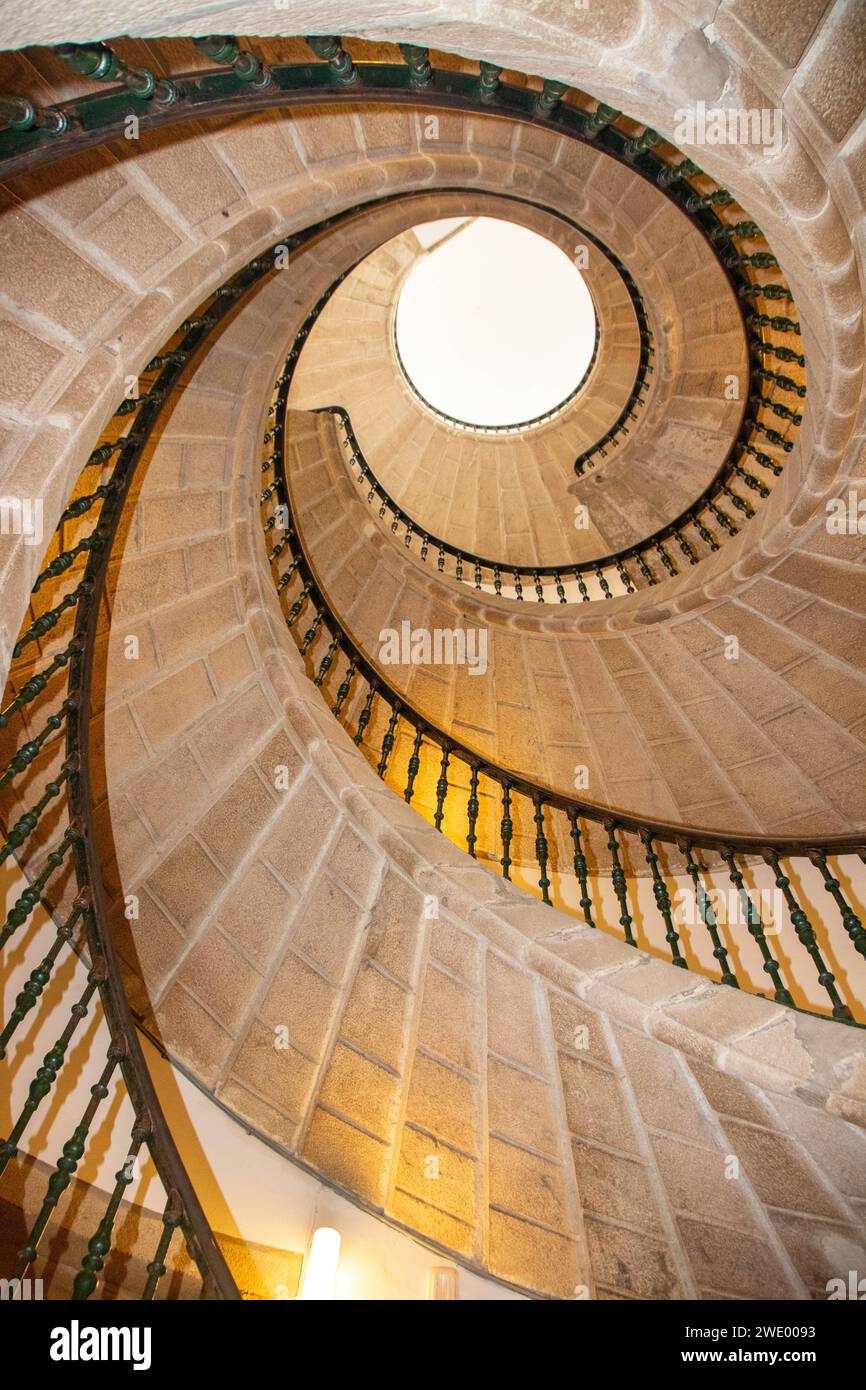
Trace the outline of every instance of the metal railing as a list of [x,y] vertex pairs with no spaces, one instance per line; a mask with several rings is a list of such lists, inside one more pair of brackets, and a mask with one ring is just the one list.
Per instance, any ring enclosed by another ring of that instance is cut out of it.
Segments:
[[[852,857],[866,863],[866,837],[859,833],[829,839],[731,835],[642,818],[567,795],[513,771],[439,727],[392,685],[332,606],[303,541],[303,522],[295,508],[285,452],[287,400],[298,352],[293,348],[278,379],[263,442],[262,475],[272,479],[262,490],[263,528],[277,592],[309,677],[381,778],[453,841],[510,880],[520,868],[521,886],[595,928],[603,878],[611,883],[622,940],[662,954],[647,939],[646,904],[637,900],[636,867],[645,865],[652,885],[652,902],[666,942],[664,957],[679,968],[696,970],[725,985],[764,994],[754,983],[755,971],[769,978],[774,1002],[858,1026],[866,1026],[866,964],[859,962],[864,976],[842,991],[830,963],[847,937],[858,957],[866,957],[866,931],[844,889]],[[676,874],[692,885],[698,931],[703,933],[715,965],[709,970],[698,941],[679,922],[668,885]],[[797,882],[805,864],[814,865],[833,906],[835,921],[813,923]],[[792,935],[784,956],[773,948],[780,923],[762,918],[764,891],[757,887],[756,865],[766,866]],[[729,925],[718,919],[713,885],[720,871],[727,876],[741,913],[741,930],[731,937]],[[811,969],[827,1008],[804,1003],[803,973]],[[579,884],[579,908],[553,886],[565,873]],[[603,830],[604,863],[596,844],[593,864],[586,833]]]

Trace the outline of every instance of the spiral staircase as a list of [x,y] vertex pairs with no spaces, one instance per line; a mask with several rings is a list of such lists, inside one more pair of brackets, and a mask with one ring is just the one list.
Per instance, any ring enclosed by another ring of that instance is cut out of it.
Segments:
[[[270,1297],[297,1284],[297,1261],[226,1229],[210,1153],[177,1111],[177,1077],[274,1155],[497,1290],[549,1299],[826,1299],[828,1281],[866,1266],[866,752],[864,538],[857,511],[863,467],[863,91],[837,65],[866,39],[857,5],[803,6],[768,23],[749,3],[668,7],[624,2],[603,12],[447,15],[400,26],[328,10],[362,38],[186,36],[182,18],[142,16],[134,38],[93,39],[130,17],[11,20],[0,61],[4,498],[2,642],[7,684],[0,721],[6,983],[0,1047],[7,1074],[0,1153],[3,1275],[41,1278],[48,1298]],[[426,250],[415,229],[443,218],[517,222],[568,252],[583,244],[598,330],[590,369],[558,408],[517,428],[480,430],[430,408],[402,368],[392,326],[402,284]],[[744,108],[781,107],[788,137],[772,158],[740,145],[677,147],[675,111],[733,92]],[[382,656],[383,632],[485,634],[486,667]],[[45,538],[14,524],[38,498]]]

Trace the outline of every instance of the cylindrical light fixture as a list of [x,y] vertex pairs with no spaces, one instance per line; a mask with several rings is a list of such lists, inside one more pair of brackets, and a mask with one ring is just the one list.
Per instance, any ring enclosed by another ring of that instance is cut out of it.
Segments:
[[428,1269],[427,1282],[427,1300],[457,1300],[457,1269],[452,1266],[435,1266]]
[[333,1298],[341,1244],[340,1234],[333,1228],[321,1227],[314,1232],[303,1273],[302,1286],[298,1298],[302,1300],[329,1300]]

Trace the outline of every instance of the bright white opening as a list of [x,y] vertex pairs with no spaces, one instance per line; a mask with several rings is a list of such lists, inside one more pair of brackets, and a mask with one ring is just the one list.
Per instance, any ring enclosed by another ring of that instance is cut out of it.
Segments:
[[506,426],[522,423],[553,410],[571,394],[582,379],[593,355],[596,319],[591,297],[578,268],[557,246],[526,228],[489,217],[456,222],[452,218],[414,228],[423,246],[432,248],[416,262],[405,282],[398,301],[395,328],[398,349],[407,376],[418,393],[435,409],[471,425]]

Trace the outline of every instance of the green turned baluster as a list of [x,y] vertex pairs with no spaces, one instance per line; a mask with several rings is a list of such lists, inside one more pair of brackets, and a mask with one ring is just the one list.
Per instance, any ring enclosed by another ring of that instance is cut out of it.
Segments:
[[750,220],[745,220],[732,224],[722,224],[710,232],[711,239],[716,242],[722,239],[728,240],[732,237],[747,239],[754,239],[762,237],[762,232],[758,224]]
[[[752,346],[755,350],[774,357],[778,360],[796,364],[805,368],[805,356],[792,348],[763,341],[760,337],[752,336],[750,340]],[[751,315],[748,320],[750,321],[759,316]]]
[[185,319],[182,323],[179,331],[185,334],[203,328],[212,326],[217,321],[215,315],[205,314],[206,315]]
[[743,874],[736,863],[732,849],[722,850],[722,857],[728,865],[730,878],[737,890],[745,915],[749,932],[755,940],[761,952],[763,960],[763,970],[770,975],[774,986],[774,998],[775,1002],[794,1008],[794,1000],[783,984],[779,962],[774,958],[765,938],[763,923],[744,884]]
[[301,563],[300,557],[296,557],[281,576],[276,586],[277,593],[281,593],[290,584]]
[[437,558],[437,569],[439,573],[444,572],[445,564],[445,555],[444,544],[440,542]]
[[754,374],[762,380],[774,383],[780,389],[787,392],[796,394],[801,398],[805,397],[807,389],[805,385],[798,385],[792,378],[769,369],[758,367],[754,367]]
[[10,95],[0,100],[0,118],[15,132],[24,132],[32,130],[42,130],[51,136],[63,135],[69,127],[69,117],[62,111],[41,108],[25,98],[17,95]]
[[455,576],[458,581],[463,582],[463,554],[458,552],[456,559],[456,563]]
[[403,795],[407,804],[411,804],[415,783],[420,767],[420,758],[423,739],[423,727],[419,725],[416,727],[412,750],[408,762],[408,776],[407,785]]
[[316,638],[324,620],[324,610],[318,610],[311,625],[307,630],[304,636],[300,649],[300,654],[305,655],[312,645]]
[[620,914],[619,921],[624,930],[626,943],[633,946],[637,945],[632,932],[632,925],[633,919],[628,910],[627,885],[626,878],[619,856],[619,846],[616,834],[617,824],[613,819],[603,822],[609,837],[607,843],[611,853],[612,863],[611,877],[620,907]]
[[429,52],[428,48],[410,44],[402,44],[397,45],[410,71],[410,82],[412,86],[422,88],[430,85],[433,79],[433,72],[429,60]]
[[674,531],[674,536],[682,553],[688,561],[690,565],[695,566],[698,562],[698,557],[685,536],[679,529]]
[[629,595],[637,591],[627,571],[621,558],[617,557],[615,561],[615,567],[620,580]]
[[47,856],[45,866],[40,873],[21,894],[9,912],[0,934],[0,950],[4,947],[7,941],[16,930],[26,922],[41,897],[44,888],[50,878],[62,865],[66,855],[76,838],[76,833],[70,826],[66,831],[56,850],[51,851]]
[[654,573],[646,562],[643,551],[634,551],[634,557],[643,576],[651,587],[659,583]]
[[738,529],[728,515],[721,510],[715,502],[710,501],[707,505],[712,514],[722,527],[729,535],[734,536],[738,534]]
[[73,905],[73,911],[64,923],[57,927],[54,940],[46,955],[38,966],[33,969],[18,995],[8,1021],[0,1034],[0,1060],[5,1059],[8,1044],[17,1028],[37,1002],[50,980],[54,965],[61,948],[71,941],[74,927],[84,910],[86,902],[80,895]]
[[622,152],[626,159],[632,162],[647,151],[661,143],[662,139],[661,135],[651,128],[647,128],[639,135],[624,142]]
[[378,516],[382,519],[384,519],[388,505],[388,502],[384,494],[378,511]]
[[356,746],[360,746],[362,742],[366,728],[371,718],[373,703],[379,687],[377,682],[371,682],[366,700],[359,716],[358,728],[354,738],[354,742]]
[[65,43],[56,46],[54,50],[74,71],[95,81],[108,82],[119,81],[135,96],[146,101],[152,100],[160,105],[172,105],[177,101],[179,93],[175,85],[169,80],[157,77],[148,69],[130,69],[122,59],[105,43],[73,44]]
[[541,92],[537,95],[535,103],[535,110],[537,114],[543,117],[549,116],[558,105],[568,89],[567,84],[544,78]]
[[172,350],[158,355],[150,360],[144,369],[144,373],[149,373],[159,371],[164,367],[170,365],[181,365],[188,361],[191,353],[180,350]]
[[691,194],[686,198],[685,205],[689,211],[696,211],[711,208],[731,206],[736,201],[727,190],[720,189],[705,195]]
[[340,638],[337,634],[332,639],[323,657],[313,683],[318,688],[320,689],[333,662],[333,659],[340,642]]
[[90,597],[93,587],[93,580],[85,579],[54,608],[43,614],[32,623],[15,645],[12,652],[15,658],[19,657],[28,645],[46,635],[56,626],[64,612]]
[[543,585],[539,574],[536,569],[533,573],[533,580],[538,603],[544,603],[545,601]]
[[676,566],[660,541],[655,544],[655,549],[658,556],[667,572],[673,576],[677,575],[678,571]]
[[844,1004],[835,987],[835,977],[825,963],[810,921],[791,890],[789,879],[781,868],[778,855],[773,851],[766,851],[763,857],[773,871],[776,885],[783,893],[792,923],[798,938],[805,948],[817,970],[819,983],[825,988],[830,999],[834,1018],[848,1022],[852,1019],[851,1010]]
[[787,439],[778,431],[766,425],[759,421],[752,421],[752,427],[778,446],[786,453],[790,453],[794,446],[793,441]]
[[[414,523],[410,520],[407,524],[404,540],[404,546],[410,547],[414,533]],[[476,587],[480,587],[480,583],[478,583]]]
[[769,488],[748,471],[743,469],[740,463],[734,462],[731,466],[732,472],[746,484],[751,490],[756,492],[764,499],[769,496]]
[[86,1301],[95,1290],[107,1256],[111,1249],[114,1224],[125,1190],[135,1179],[135,1164],[142,1145],[150,1136],[149,1120],[145,1117],[136,1121],[132,1131],[132,1140],[130,1150],[122,1167],[115,1175],[115,1186],[110,1196],[106,1210],[95,1234],[88,1243],[88,1253],[83,1257],[81,1269],[73,1281],[72,1301]]
[[289,629],[292,628],[300,613],[310,593],[312,586],[312,581],[307,581],[299,593],[297,598],[292,605],[286,618],[286,624]]
[[18,774],[22,773],[31,764],[50,735],[61,727],[65,718],[74,707],[74,702],[70,699],[66,699],[58,712],[49,716],[44,727],[36,737],[20,746],[0,777],[0,788],[4,787]]
[[574,575],[577,582],[579,591],[583,602],[590,602],[591,600],[587,587],[584,580],[582,571],[575,569]]
[[55,656],[49,666],[29,679],[21,689],[18,694],[0,714],[0,729],[6,728],[14,714],[37,698],[46,688],[52,676],[59,670],[66,666],[74,652],[81,650],[82,642],[81,638],[76,638],[62,651]]
[[114,454],[126,445],[138,442],[138,437],[133,433],[129,433],[112,442],[100,446],[93,450],[84,465],[84,469],[95,466],[102,467],[111,460]]
[[241,49],[233,36],[224,35],[193,38],[193,42],[198,49],[216,64],[230,66],[240,80],[248,83],[255,90],[260,90],[271,85],[273,79],[268,67],[251,53]]
[[738,494],[734,493],[727,484],[723,483],[720,486],[720,491],[732,504],[737,509],[751,519],[754,515],[754,510],[749,503]]
[[722,258],[728,267],[743,267],[750,266],[761,269],[779,269],[779,264],[775,257],[769,252],[746,253],[731,251]]
[[511,816],[511,782],[505,781],[502,785],[502,814],[500,826],[500,833],[503,849],[503,854],[500,861],[505,879],[510,880],[510,867],[513,861],[510,856],[510,847],[513,835],[513,822]]
[[166,393],[163,389],[154,388],[135,397],[125,399],[114,412],[114,417],[123,417],[134,413],[147,403],[158,403],[165,399]]
[[39,1244],[59,1199],[68,1186],[84,1153],[91,1126],[101,1103],[109,1095],[109,1083],[123,1053],[121,1049],[112,1044],[109,1050],[107,1063],[97,1083],[90,1088],[90,1099],[76,1128],[71,1139],[64,1144],[62,1154],[48,1182],[47,1194],[34,1223],[19,1254],[14,1276],[19,1279],[23,1278],[36,1257]]
[[395,733],[401,710],[401,704],[396,700],[392,706],[390,718],[382,741],[380,758],[377,768],[377,772],[380,778],[384,778],[395,740]]
[[794,411],[782,403],[776,402],[771,398],[762,394],[752,394],[750,398],[750,403],[757,408],[761,407],[769,410],[779,418],[789,421],[794,424],[801,425],[803,418],[802,413]]
[[308,35],[305,40],[316,56],[327,62],[330,74],[339,85],[349,85],[356,81],[357,75],[351,56],[342,46],[339,36],[318,37]]
[[539,871],[539,885],[541,889],[543,902],[548,905],[552,905],[549,893],[550,881],[547,872],[549,857],[548,847],[544,824],[544,806],[540,797],[533,797],[534,819],[536,830],[535,848]]
[[523,588],[520,573],[515,569],[513,573],[514,579],[515,596],[518,601],[523,601]]
[[741,444],[741,446],[747,454],[756,459],[761,465],[769,470],[776,476],[780,476],[783,471],[782,465],[778,463],[770,456],[756,448],[751,442]]
[[568,809],[567,814],[570,825],[570,833],[574,847],[573,857],[575,873],[580,884],[581,892],[580,905],[582,909],[586,923],[591,927],[595,928],[592,912],[593,907],[589,889],[588,876],[588,867],[583,848],[577,813],[574,809]]
[[646,859],[651,869],[655,900],[666,927],[665,937],[671,948],[672,965],[687,969],[688,965],[680,950],[679,937],[674,924],[671,909],[671,900],[659,866],[658,857],[653,844],[651,833],[647,830],[641,830],[640,837],[646,851]]
[[468,852],[472,857],[476,857],[475,850],[477,839],[475,831],[480,808],[478,796],[478,785],[479,771],[477,766],[471,765],[469,795],[467,804],[468,828],[466,843]]
[[495,96],[499,87],[503,69],[496,65],[482,60],[479,64],[480,71],[479,78],[479,89],[482,100],[490,100]]
[[793,302],[793,297],[787,287],[775,283],[763,284],[749,283],[738,288],[739,297],[747,299],[754,299],[760,297],[777,301],[781,300]]
[[605,575],[600,566],[596,564],[594,571],[605,599],[612,599],[613,595]]
[[349,695],[353,678],[356,671],[356,660],[353,656],[349,663],[341,683],[338,689],[336,702],[332,707],[332,712],[336,717],[340,716],[344,704]]
[[667,187],[676,182],[699,175],[702,171],[699,166],[689,158],[685,158],[678,165],[663,165],[656,175],[656,183],[662,187]]
[[696,513],[692,518],[692,522],[701,538],[712,552],[718,551],[720,548],[718,541],[703,521],[700,513]]
[[440,767],[440,774],[436,786],[437,799],[434,820],[435,828],[440,831],[444,812],[444,805],[448,790],[447,774],[450,757],[450,749],[446,746],[443,751]]
[[163,1227],[153,1260],[146,1266],[148,1277],[142,1295],[142,1301],[151,1301],[154,1297],[159,1282],[166,1272],[165,1260],[175,1231],[181,1220],[182,1212],[180,1199],[176,1190],[170,1189],[162,1217]]
[[[746,316],[746,321],[749,326],[760,327],[771,327],[779,332],[793,333],[799,335],[801,330],[799,322],[792,320],[786,316],[768,316],[762,313],[753,312]],[[774,353],[778,356],[778,352],[773,348]],[[805,365],[804,361],[801,365]]]
[[601,131],[614,122],[621,113],[618,109],[599,101],[595,111],[591,113],[583,113],[584,132],[593,139]]
[[271,484],[260,493],[260,504],[264,504],[266,502],[279,490],[280,484],[279,479],[275,479]]
[[701,919],[706,927],[713,945],[713,955],[718,960],[721,971],[721,982],[734,988],[739,988],[739,983],[729,964],[727,951],[721,940],[712,906],[705,890],[701,875],[701,869],[693,856],[691,843],[685,842],[678,845],[686,857],[687,870],[694,884],[697,904]]
[[69,1019],[61,1035],[50,1050],[43,1056],[43,1061],[28,1089],[28,1094],[15,1125],[7,1137],[0,1145],[0,1177],[11,1159],[15,1158],[18,1144],[38,1106],[50,1092],[59,1071],[64,1063],[69,1046],[76,1029],[87,1014],[91,999],[100,981],[104,979],[104,964],[88,972],[86,987],[79,1000],[71,1007]]
[[422,533],[422,542],[420,550],[420,557],[422,561],[426,561],[429,549],[429,537],[427,533]]
[[819,868],[823,878],[825,890],[830,893],[839,909],[844,928],[859,954],[866,956],[866,930],[842,892],[840,882],[831,872],[827,864],[826,854],[823,850],[817,849],[808,853],[809,860]]
[[[268,554],[268,558],[270,562],[275,561],[291,543],[296,538],[293,527],[289,526],[285,532],[284,538],[274,546]],[[300,562],[299,558],[296,563],[296,567]]]
[[496,566],[494,570],[494,589],[497,596],[501,596],[502,590],[502,583],[500,567]]
[[20,847],[36,827],[45,809],[53,799],[59,795],[72,770],[71,764],[64,764],[59,776],[46,784],[42,797],[30,810],[23,815],[7,833],[6,839],[0,847],[0,863],[3,863],[12,852]]
[[46,580],[60,577],[71,567],[78,556],[97,549],[101,542],[98,527],[91,534],[83,538],[74,548],[60,552],[46,567],[38,576],[33,585],[33,593],[37,592]]

